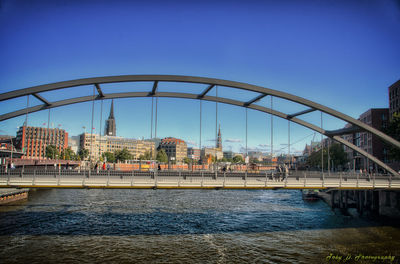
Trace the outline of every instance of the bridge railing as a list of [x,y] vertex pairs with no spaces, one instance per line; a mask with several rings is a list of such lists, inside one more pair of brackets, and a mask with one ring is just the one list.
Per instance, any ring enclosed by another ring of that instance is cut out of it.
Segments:
[[17,168],[11,169],[0,168],[0,179],[21,178],[39,179],[42,178],[69,178],[73,179],[96,178],[109,178],[114,179],[118,178],[123,180],[130,179],[150,179],[158,181],[171,181],[172,178],[177,179],[194,181],[203,180],[219,180],[227,178],[232,181],[249,181],[253,180],[269,182],[270,181],[278,182],[287,181],[296,181],[306,183],[307,181],[322,182],[323,185],[326,182],[339,180],[345,184],[347,181],[356,182],[358,187],[359,183],[382,180],[386,182],[392,182],[392,180],[400,180],[394,177],[390,174],[376,174],[358,173],[353,171],[347,172],[325,172],[323,173],[315,171],[293,171],[277,173],[273,171],[257,172],[226,172],[220,171],[216,172],[204,171],[140,171],[96,170],[76,170],[60,168],[53,168],[49,167],[45,169],[33,167],[27,168]]

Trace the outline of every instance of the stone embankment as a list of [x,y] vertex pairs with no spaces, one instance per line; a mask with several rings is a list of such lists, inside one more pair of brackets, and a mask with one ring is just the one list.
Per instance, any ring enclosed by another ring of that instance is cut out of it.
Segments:
[[0,189],[0,205],[7,204],[9,203],[27,199],[28,197],[28,195],[29,189],[24,189],[4,188],[5,189]]

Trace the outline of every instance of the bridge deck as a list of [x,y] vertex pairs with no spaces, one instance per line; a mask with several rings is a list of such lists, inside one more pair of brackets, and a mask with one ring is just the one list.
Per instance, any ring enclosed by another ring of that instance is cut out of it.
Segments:
[[131,172],[109,171],[103,171],[99,172],[91,171],[70,171],[66,170],[42,171],[17,171],[16,170],[0,174],[0,188],[112,188],[189,188],[208,189],[213,188],[236,189],[272,189],[276,188],[299,189],[304,189],[308,188],[317,189],[335,188],[338,189],[400,189],[400,179],[387,175],[365,175],[346,173],[327,173],[305,172],[294,172],[287,176],[280,174],[257,173],[217,172],[169,172],[165,171],[159,172],[145,172],[135,171]]

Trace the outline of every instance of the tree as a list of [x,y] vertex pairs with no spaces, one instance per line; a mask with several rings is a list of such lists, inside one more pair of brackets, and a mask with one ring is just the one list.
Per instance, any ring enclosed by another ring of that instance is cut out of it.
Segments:
[[189,157],[185,157],[184,156],[183,161],[185,164],[189,164],[192,163],[192,159],[188,158]]
[[82,160],[86,159],[89,155],[89,150],[82,148],[81,148],[78,153],[79,158]]
[[124,148],[120,151],[115,151],[114,156],[115,154],[115,158],[117,161],[124,162],[124,161],[133,159],[133,157],[130,152],[129,152],[127,148]]
[[151,160],[152,159],[151,154],[149,151],[146,151],[144,154],[144,159],[147,160]]
[[[339,144],[335,143],[330,146],[329,151],[331,163],[332,161],[335,167],[336,167],[340,165],[343,166],[348,162],[346,153],[344,152],[343,147]],[[311,167],[320,167],[321,165],[321,149],[317,151],[312,153],[311,154],[308,158],[306,163]],[[327,169],[328,167],[328,149],[324,148],[323,152],[324,168]]]
[[236,163],[244,163],[244,160],[242,156],[237,155],[233,157],[233,162]]
[[46,152],[45,156],[48,158],[55,159],[59,158],[60,153],[59,152],[56,146],[52,145],[47,145],[46,148]]
[[156,160],[163,163],[167,163],[168,161],[168,157],[164,149],[160,149],[157,153],[156,158]]
[[60,157],[65,160],[72,160],[76,159],[76,155],[70,147],[67,147],[69,148],[64,149],[61,153]]
[[150,152],[146,151],[145,153],[140,155],[139,158],[139,160],[151,160],[152,158]]
[[[392,118],[384,132],[385,133],[391,137],[398,141],[400,141],[400,113],[395,113]],[[385,143],[389,152],[389,158],[395,160],[400,161],[400,149],[390,144]]]
[[224,157],[220,159],[219,158],[218,162],[228,162],[228,159]]
[[102,154],[103,158],[107,160],[107,162],[111,162],[111,163],[115,162],[115,157],[114,153],[110,152],[106,151],[108,152],[105,152]]

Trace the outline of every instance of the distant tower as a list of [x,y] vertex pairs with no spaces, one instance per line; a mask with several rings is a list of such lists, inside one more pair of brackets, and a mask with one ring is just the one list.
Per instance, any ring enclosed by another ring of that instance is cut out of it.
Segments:
[[114,114],[113,100],[112,100],[110,112],[109,118],[106,120],[105,131],[105,135],[110,136],[116,136],[116,125],[115,121]]
[[219,125],[218,136],[216,144],[216,148],[222,150],[222,141],[221,137],[220,124]]

